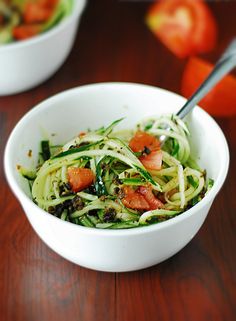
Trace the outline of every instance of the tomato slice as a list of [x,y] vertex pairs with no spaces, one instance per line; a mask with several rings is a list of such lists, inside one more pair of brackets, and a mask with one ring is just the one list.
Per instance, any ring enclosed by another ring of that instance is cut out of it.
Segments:
[[[212,115],[217,116],[227,116],[236,115],[236,78],[231,75],[227,75],[200,101],[199,105]],[[188,98],[193,94],[195,90],[199,87],[213,69],[213,65],[199,58],[191,57],[188,62],[186,66],[184,71],[182,80],[181,91],[182,95]]]
[[152,192],[152,190],[151,186],[140,186],[136,191],[132,189],[133,188],[129,186],[125,186],[123,189],[125,196],[122,200],[122,203],[128,208],[138,210],[151,210],[158,209],[163,207],[163,203],[158,199],[155,196]]
[[144,196],[145,200],[148,202],[149,206],[149,210],[153,210],[163,208],[164,204],[153,194],[151,186],[140,186],[137,191],[137,192],[143,196]]
[[37,1],[40,5],[44,7],[53,8],[58,4],[59,0],[37,0]]
[[[146,132],[141,131],[137,131],[132,139],[130,140],[129,145],[133,152],[144,152],[143,156],[142,154],[139,158],[142,163],[146,168],[147,169],[159,170],[161,169],[162,161],[162,153],[160,150],[160,143],[158,139],[154,136]],[[145,152],[146,148],[147,150],[146,154]]]
[[133,152],[140,152],[144,151],[145,147],[149,149],[151,151],[160,149],[160,143],[156,137],[154,137],[154,136],[142,131],[137,131],[132,139],[130,140],[129,145]]
[[202,0],[160,0],[151,6],[147,14],[146,20],[147,24],[151,30],[163,43],[167,47],[176,55],[181,58],[198,53],[204,53],[210,51],[215,47],[217,36],[217,27],[216,22],[211,12],[206,3]]
[[160,170],[162,165],[162,160],[163,154],[161,150],[157,150],[159,151],[151,151],[151,153],[146,155],[142,155],[139,159],[142,163],[146,169],[151,170]]
[[73,192],[77,192],[81,191],[86,188],[90,186],[94,181],[95,177],[91,169],[85,168],[69,167],[67,172],[68,176],[68,180],[70,185]]
[[28,3],[25,8],[24,15],[24,21],[26,24],[37,23],[41,23],[46,21],[50,18],[51,14],[51,10],[50,10],[47,8],[41,7],[39,4],[35,3]]
[[139,210],[149,210],[150,208],[149,204],[141,194],[133,190],[132,187],[128,186],[125,186],[123,189],[125,196],[122,200],[122,202],[127,208]]
[[41,23],[46,22],[50,18],[53,13],[54,10],[57,3],[57,1],[53,1],[45,0],[44,1],[30,2],[25,5],[24,13],[23,18],[25,23],[28,24],[37,23]]
[[41,26],[37,24],[31,24],[27,25],[23,25],[17,26],[13,28],[13,37],[17,40],[24,40],[32,37],[38,35],[41,31]]

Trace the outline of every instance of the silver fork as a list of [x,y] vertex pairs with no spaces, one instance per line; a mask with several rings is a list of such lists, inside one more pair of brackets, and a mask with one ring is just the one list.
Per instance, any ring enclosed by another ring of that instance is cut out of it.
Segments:
[[[176,115],[182,119],[193,109],[196,105],[214,86],[227,74],[236,66],[236,39],[235,37],[226,49],[216,64],[213,70],[192,96],[191,96],[183,106],[177,113]],[[167,137],[163,135],[159,138],[162,146],[167,138]],[[168,126],[166,129],[169,130]]]

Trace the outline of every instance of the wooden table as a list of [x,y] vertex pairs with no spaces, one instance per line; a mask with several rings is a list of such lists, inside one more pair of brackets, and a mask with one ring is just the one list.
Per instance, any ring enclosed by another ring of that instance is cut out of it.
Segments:
[[[156,266],[140,271],[119,274],[97,272],[77,266],[63,259],[49,249],[38,237],[29,224],[20,206],[6,184],[1,161],[0,176],[0,321],[46,321],[53,320],[106,321],[158,320],[171,321],[236,320],[236,219],[236,117],[228,119],[216,119],[227,136],[231,152],[231,162],[229,174],[226,183],[216,199],[204,224],[200,231],[186,247],[172,258]],[[155,39],[144,24],[144,16],[149,3],[142,1],[94,0],[89,2],[83,17],[74,48],[65,64],[52,78],[37,88],[18,95],[0,98],[0,150],[2,156],[8,135],[21,116],[33,106],[44,99],[65,89],[88,83],[108,81],[126,81],[146,83],[178,92],[182,73],[186,61],[177,59]],[[215,1],[210,3],[220,27],[219,41],[216,50],[206,57],[214,62],[235,32],[236,1]]]

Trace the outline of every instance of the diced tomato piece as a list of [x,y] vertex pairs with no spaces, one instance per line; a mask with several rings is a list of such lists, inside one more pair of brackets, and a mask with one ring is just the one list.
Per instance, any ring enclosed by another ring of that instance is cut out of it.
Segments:
[[[231,75],[227,75],[200,101],[199,105],[212,115],[217,116],[227,116],[236,115],[236,78]],[[185,68],[183,75],[181,89],[182,94],[188,99],[202,83],[213,69],[213,65],[199,58],[191,57],[188,62]]]
[[163,203],[153,194],[151,186],[147,186],[140,186],[136,191],[134,190],[129,186],[125,186],[123,189],[125,196],[122,200],[122,203],[128,208],[134,209],[137,210],[152,210],[156,209],[161,208],[163,207]]
[[24,40],[32,37],[38,35],[41,31],[41,26],[36,24],[31,24],[33,25],[23,25],[17,26],[13,28],[13,37],[17,40]]
[[160,143],[156,137],[152,135],[142,131],[137,131],[132,139],[130,140],[129,145],[133,152],[142,152],[146,146],[150,151],[152,150],[156,150],[160,149]]
[[53,8],[58,4],[59,0],[38,0],[37,2],[42,6],[44,7]]
[[53,8],[48,7],[36,2],[31,2],[26,4],[23,16],[24,21],[26,24],[39,23],[46,22],[51,16],[53,12]]
[[158,208],[163,208],[164,204],[153,194],[151,186],[140,186],[137,191],[137,193],[142,194],[145,199],[148,203],[149,205],[149,209],[151,210],[160,209]]
[[157,150],[159,151],[151,151],[151,153],[146,155],[142,155],[139,159],[142,163],[146,169],[151,170],[160,170],[162,165],[162,160],[163,154],[161,150]]
[[149,153],[144,154],[139,158],[140,160],[147,169],[159,170],[161,169],[162,161],[162,153],[160,149],[160,143],[158,139],[154,136],[148,133],[141,131],[137,131],[132,139],[130,140],[129,145],[133,152],[144,152],[146,147],[149,151]]
[[176,55],[181,58],[191,55],[210,51],[215,47],[217,36],[217,27],[215,19],[207,5],[203,0],[161,0],[151,5],[146,18],[147,24],[151,30],[163,43],[167,47]]
[[77,192],[81,191],[86,188],[90,186],[94,181],[95,177],[91,169],[85,168],[69,167],[67,172],[68,176],[68,180],[70,185],[73,192]]
[[125,186],[123,190],[125,194],[125,196],[122,200],[122,202],[127,208],[139,210],[149,210],[150,207],[148,203],[143,196],[135,191],[130,187],[129,186]]

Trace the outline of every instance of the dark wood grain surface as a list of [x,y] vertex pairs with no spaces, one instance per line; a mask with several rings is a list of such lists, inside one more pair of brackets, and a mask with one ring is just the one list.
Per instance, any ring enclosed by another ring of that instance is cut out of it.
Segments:
[[[211,321],[236,321],[236,154],[236,117],[226,119],[216,118],[222,128],[229,142],[231,157],[230,171],[225,184],[214,203],[203,226],[191,242],[180,252],[165,262],[145,270],[121,274],[96,272],[75,265],[63,259],[49,249],[38,237],[29,224],[20,206],[8,188],[4,175],[1,156],[0,162],[0,321],[47,321],[51,320],[108,321],[156,320],[171,321]],[[181,76],[186,61],[177,59],[155,39],[144,24],[144,17],[149,1],[90,0],[83,16],[74,48],[66,62],[55,75],[41,86],[21,94],[0,98],[0,152],[2,156],[8,135],[22,115],[39,102],[48,97],[65,89],[88,83],[108,81],[127,81],[144,83],[159,86],[179,93]],[[220,29],[217,48],[205,57],[214,62],[228,42],[236,34],[236,1],[211,1],[210,5],[217,19]]]

